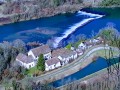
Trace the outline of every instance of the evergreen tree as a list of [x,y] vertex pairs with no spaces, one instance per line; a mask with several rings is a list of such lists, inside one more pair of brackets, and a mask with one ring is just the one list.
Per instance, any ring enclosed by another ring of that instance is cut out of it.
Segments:
[[43,55],[44,54],[41,54],[38,59],[37,68],[42,71],[46,70],[45,69],[45,61]]

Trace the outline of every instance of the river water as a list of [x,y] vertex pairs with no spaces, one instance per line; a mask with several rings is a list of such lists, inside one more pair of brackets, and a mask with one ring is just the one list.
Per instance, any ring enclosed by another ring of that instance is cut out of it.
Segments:
[[[69,14],[62,14],[51,17],[43,18],[35,20],[25,21],[11,24],[0,26],[0,41],[6,40],[7,41],[12,41],[16,39],[21,39],[26,42],[35,41],[39,41],[43,43],[46,43],[48,39],[54,39],[54,46],[57,47],[61,41],[67,42],[70,40],[71,36],[76,36],[80,34],[84,34],[88,36],[86,37],[91,37],[91,33],[94,31],[96,33],[102,28],[106,26],[106,24],[110,22],[114,23],[114,25],[120,32],[120,8],[112,8],[114,9],[108,8],[87,8],[73,14],[67,13]],[[43,33],[42,34],[40,30],[37,30],[38,28],[42,30]]]

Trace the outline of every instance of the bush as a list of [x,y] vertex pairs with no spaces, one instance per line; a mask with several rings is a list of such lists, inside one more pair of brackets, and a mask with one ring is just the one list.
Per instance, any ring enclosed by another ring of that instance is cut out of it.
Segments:
[[20,80],[24,78],[24,75],[22,74],[18,74],[16,78],[18,80]]

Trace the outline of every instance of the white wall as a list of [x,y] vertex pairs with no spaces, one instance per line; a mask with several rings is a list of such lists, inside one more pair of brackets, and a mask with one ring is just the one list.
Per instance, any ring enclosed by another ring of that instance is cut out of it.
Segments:
[[16,59],[16,60],[19,64],[21,66],[25,68],[30,69],[30,64],[31,66],[31,68],[35,66],[35,65],[34,61],[30,63],[27,64],[20,61],[21,60]]
[[61,66],[61,63],[59,61],[56,65],[56,68]]
[[30,56],[31,55],[35,60],[36,58],[31,50],[28,52],[28,56]]
[[78,46],[78,48],[85,49],[86,49],[86,45],[82,43]]
[[45,70],[47,71],[57,68],[61,66],[60,62],[56,63],[58,64],[55,64],[48,66],[46,62],[45,64]]
[[64,65],[68,63],[70,59],[70,57],[64,58],[63,58],[60,56],[58,56],[58,57],[62,63],[62,65]]
[[68,56],[70,57],[63,58],[60,56],[58,56],[58,57],[62,63],[62,65],[64,65],[68,63],[71,59],[76,59],[77,57],[77,53],[74,55]]
[[73,59],[76,59],[78,55],[77,56],[77,52],[73,57]]
[[44,58],[51,59],[51,52],[50,52],[46,54],[44,54]]
[[[36,63],[32,62],[27,64],[25,62],[24,64],[24,68],[25,66],[28,70],[29,69],[35,66],[35,64]],[[31,66],[31,67],[30,68],[30,66]]]
[[[28,52],[28,56],[32,55],[33,58],[37,60],[38,60],[39,56],[36,57],[31,50]],[[45,58],[50,59],[51,59],[51,52],[45,54],[43,54],[44,58],[45,60]]]

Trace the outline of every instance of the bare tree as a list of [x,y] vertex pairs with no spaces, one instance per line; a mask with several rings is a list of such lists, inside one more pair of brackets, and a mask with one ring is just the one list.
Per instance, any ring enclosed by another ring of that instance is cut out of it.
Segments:
[[[108,81],[109,83],[110,79],[115,79],[116,84],[114,90],[120,90],[120,33],[117,31],[116,30],[113,25],[110,24],[112,23],[109,23],[107,28],[109,33],[109,36],[105,36],[104,39],[108,39],[105,41],[110,42],[108,44],[113,47],[110,47],[109,51],[109,55],[107,54],[106,53],[105,58],[108,60],[106,60],[108,65],[107,69],[108,73],[108,79],[109,77]],[[117,53],[118,51],[118,55],[115,57],[114,58],[115,49]],[[108,88],[110,89],[111,86],[110,86],[108,82]],[[113,30],[112,32],[110,31]]]

